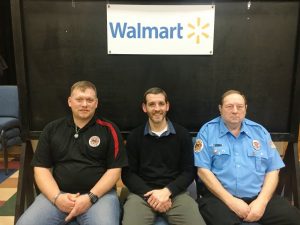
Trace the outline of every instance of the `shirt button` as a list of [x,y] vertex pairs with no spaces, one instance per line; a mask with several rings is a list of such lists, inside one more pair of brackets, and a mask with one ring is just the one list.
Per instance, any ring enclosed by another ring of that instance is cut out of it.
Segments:
[[237,165],[237,168],[240,168],[240,165]]
[[238,154],[240,153],[235,153],[236,156],[240,155]]

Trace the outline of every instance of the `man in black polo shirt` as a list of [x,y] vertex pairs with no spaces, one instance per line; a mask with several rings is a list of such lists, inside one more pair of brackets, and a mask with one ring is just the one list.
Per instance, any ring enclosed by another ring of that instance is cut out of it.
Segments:
[[142,106],[143,110],[148,116],[148,121],[141,126],[133,130],[128,137],[126,146],[129,164],[129,167],[125,167],[122,172],[122,180],[128,188],[130,192],[124,206],[124,210],[123,225],[153,225],[155,220],[158,215],[164,217],[171,225],[203,225],[205,224],[199,212],[197,205],[193,199],[187,194],[186,189],[190,185],[194,178],[194,163],[192,141],[191,137],[183,127],[166,119],[166,114],[169,109],[169,103],[165,91],[159,88],[151,88],[145,92]]
[[68,99],[68,104],[72,111],[72,115],[56,120],[48,124],[43,131],[40,137],[39,142],[32,161],[34,168],[35,180],[41,192],[36,198],[34,202],[26,211],[16,224],[21,225],[52,225],[65,224],[65,221],[75,220],[80,224],[99,225],[119,225],[119,201],[114,187],[120,176],[121,168],[127,165],[127,160],[120,133],[118,129],[113,123],[95,116],[95,111],[98,105],[97,93],[96,88],[90,81],[80,81],[71,86],[71,93]]

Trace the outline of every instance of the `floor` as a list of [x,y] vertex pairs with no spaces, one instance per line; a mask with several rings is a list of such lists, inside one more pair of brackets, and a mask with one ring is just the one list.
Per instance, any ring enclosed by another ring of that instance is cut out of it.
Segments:
[[10,153],[9,158],[9,171],[8,175],[5,175],[3,163],[3,158],[2,153],[1,151],[0,162],[0,217],[0,224],[3,225],[13,225],[14,223],[15,203],[17,188],[18,180],[18,176],[19,172],[18,171],[19,165],[20,151],[20,147],[14,147],[9,150]]

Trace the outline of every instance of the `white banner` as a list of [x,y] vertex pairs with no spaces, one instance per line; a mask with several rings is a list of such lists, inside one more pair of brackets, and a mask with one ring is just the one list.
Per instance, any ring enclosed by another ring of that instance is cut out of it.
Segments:
[[213,51],[214,29],[215,5],[133,5],[107,4],[107,38],[108,54],[157,54],[180,55],[212,55]]

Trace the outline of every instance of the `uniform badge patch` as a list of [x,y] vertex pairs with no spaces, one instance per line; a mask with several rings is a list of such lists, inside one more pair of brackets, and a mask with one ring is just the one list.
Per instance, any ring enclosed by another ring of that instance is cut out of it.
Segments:
[[199,152],[203,149],[204,145],[202,140],[200,139],[196,139],[194,146],[194,152]]
[[100,141],[101,142],[99,137],[97,136],[93,136],[91,137],[90,137],[89,141],[89,145],[92,147],[98,147],[100,145]]
[[258,151],[260,149],[261,145],[259,141],[257,140],[253,140],[252,143],[254,149]]
[[271,148],[276,149],[276,147],[273,141],[270,141],[269,144]]

